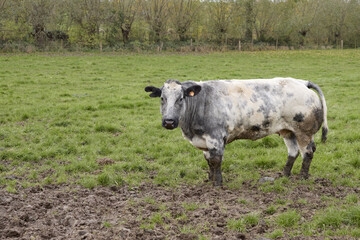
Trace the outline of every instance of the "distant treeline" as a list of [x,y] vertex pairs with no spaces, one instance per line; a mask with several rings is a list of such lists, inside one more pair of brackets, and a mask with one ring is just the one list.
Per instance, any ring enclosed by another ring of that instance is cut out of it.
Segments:
[[317,48],[338,47],[357,48],[360,43],[360,0],[0,0],[0,52],[35,51],[52,51],[65,50],[74,51],[98,49],[102,51],[159,51],[163,50],[174,51],[193,51],[235,49],[239,50],[289,48]]

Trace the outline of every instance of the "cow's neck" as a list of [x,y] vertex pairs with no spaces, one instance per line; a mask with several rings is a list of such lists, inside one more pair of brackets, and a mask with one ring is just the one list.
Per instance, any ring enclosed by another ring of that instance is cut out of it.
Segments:
[[203,130],[204,125],[203,121],[204,111],[204,101],[202,101],[203,96],[198,96],[196,97],[186,98],[186,102],[185,109],[182,113],[180,117],[180,120],[179,124],[181,128],[183,133],[187,138],[192,139],[194,135],[200,135],[204,133],[204,128]]

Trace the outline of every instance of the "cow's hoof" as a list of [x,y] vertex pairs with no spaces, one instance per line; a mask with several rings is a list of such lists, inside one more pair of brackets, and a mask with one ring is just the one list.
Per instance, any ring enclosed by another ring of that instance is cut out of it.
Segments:
[[287,171],[285,170],[284,169],[283,174],[285,177],[290,177],[291,175],[291,171]]
[[310,175],[307,173],[300,173],[300,177],[305,180],[307,180],[308,179]]
[[222,187],[222,182],[213,182],[213,186],[216,187]]

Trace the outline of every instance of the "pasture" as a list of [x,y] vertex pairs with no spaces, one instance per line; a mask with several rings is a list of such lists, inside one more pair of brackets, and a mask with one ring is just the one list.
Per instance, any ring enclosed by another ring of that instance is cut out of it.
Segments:
[[[233,239],[256,239],[262,237],[273,239],[355,239],[360,237],[360,52],[356,50],[247,52],[237,53],[138,55],[79,54],[0,55],[0,227],[0,238],[36,239],[57,237],[91,239]],[[271,78],[276,76],[291,77],[313,81],[321,87],[327,101],[329,132],[326,144],[321,144],[319,131],[315,139],[317,147],[310,169],[310,179],[301,181],[298,176],[302,161],[300,157],[296,160],[291,178],[282,177],[281,173],[287,158],[287,148],[279,136],[273,135],[257,141],[239,140],[227,145],[222,166],[224,181],[224,188],[213,188],[210,183],[206,183],[208,167],[202,153],[183,139],[180,129],[169,131],[161,127],[160,100],[150,98],[144,90],[145,85],[161,86],[168,79],[193,80]],[[276,177],[274,182],[259,183],[262,177]]]

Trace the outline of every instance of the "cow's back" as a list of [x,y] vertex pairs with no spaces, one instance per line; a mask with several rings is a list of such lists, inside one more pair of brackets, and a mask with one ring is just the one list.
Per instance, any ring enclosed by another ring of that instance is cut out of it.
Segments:
[[213,132],[226,131],[227,143],[237,139],[258,139],[277,132],[283,129],[294,131],[301,129],[311,131],[315,128],[320,128],[321,122],[322,110],[321,103],[316,93],[308,89],[305,85],[306,81],[289,78],[276,78],[272,79],[240,80],[217,80],[199,83],[204,89],[202,102],[206,105],[199,107],[202,111],[200,124],[204,125],[202,131],[210,134]]

